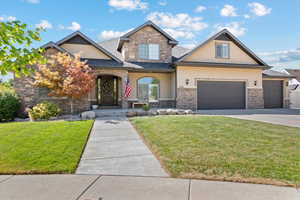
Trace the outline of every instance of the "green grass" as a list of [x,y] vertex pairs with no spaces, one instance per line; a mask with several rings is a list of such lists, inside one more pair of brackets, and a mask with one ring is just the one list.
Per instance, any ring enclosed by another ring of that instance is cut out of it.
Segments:
[[47,173],[73,173],[76,169],[76,167],[85,144],[93,121],[76,121],[74,122],[60,121],[54,122],[24,122],[0,123],[0,174],[14,174]]
[[169,172],[174,177],[194,178],[218,180],[274,184],[285,184],[300,185],[300,129],[266,123],[215,116],[160,116],[156,117],[133,118],[131,121]]

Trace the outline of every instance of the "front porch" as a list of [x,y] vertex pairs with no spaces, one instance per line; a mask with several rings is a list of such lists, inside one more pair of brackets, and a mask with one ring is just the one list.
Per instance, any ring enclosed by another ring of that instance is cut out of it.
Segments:
[[[96,79],[96,83],[95,88],[92,89],[88,96],[91,107],[95,106],[99,109],[109,109],[107,110],[116,109],[124,109],[133,108],[135,104],[150,103],[152,108],[175,108],[175,77],[174,73],[152,73],[132,72],[128,72],[128,70],[118,69],[98,69],[94,71]],[[126,83],[129,79],[129,84],[131,88],[131,93],[129,97],[125,97],[125,93]]]

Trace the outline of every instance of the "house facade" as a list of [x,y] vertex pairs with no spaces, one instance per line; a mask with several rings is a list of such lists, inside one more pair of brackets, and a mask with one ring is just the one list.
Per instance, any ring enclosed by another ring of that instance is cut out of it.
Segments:
[[[79,53],[82,59],[92,68],[96,78],[96,85],[87,96],[75,101],[76,112],[90,110],[92,105],[97,105],[101,108],[131,108],[136,107],[146,102],[150,103],[152,107],[164,108],[197,109],[242,109],[265,108],[288,108],[290,103],[288,88],[288,81],[292,76],[270,70],[269,66],[257,56],[232,34],[226,28],[191,50],[179,46],[177,41],[152,22],[149,21],[119,38],[97,43],[86,36],[82,33],[77,31],[57,42],[50,42],[43,46],[46,56],[59,52],[64,52],[71,55]],[[65,112],[69,112],[69,100],[65,98],[48,97],[46,88],[36,88],[32,86],[30,77],[15,78],[15,88],[23,103],[24,107],[30,107],[44,100],[53,101],[58,104]],[[126,98],[124,92],[127,82],[132,89],[131,94]]]

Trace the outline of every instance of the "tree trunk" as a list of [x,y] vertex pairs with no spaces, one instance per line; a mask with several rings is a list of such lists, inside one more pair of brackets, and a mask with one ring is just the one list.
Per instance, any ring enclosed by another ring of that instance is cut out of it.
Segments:
[[71,98],[71,114],[73,115],[74,114],[73,103],[73,98]]

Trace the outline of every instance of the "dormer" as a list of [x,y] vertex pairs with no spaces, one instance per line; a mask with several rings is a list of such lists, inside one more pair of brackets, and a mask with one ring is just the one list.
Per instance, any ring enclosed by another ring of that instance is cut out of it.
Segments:
[[152,22],[148,21],[140,26],[134,29],[121,37],[118,46],[118,50],[122,55],[125,61],[140,62],[157,62],[170,63],[172,60],[172,48],[178,44],[178,42],[168,34]]

